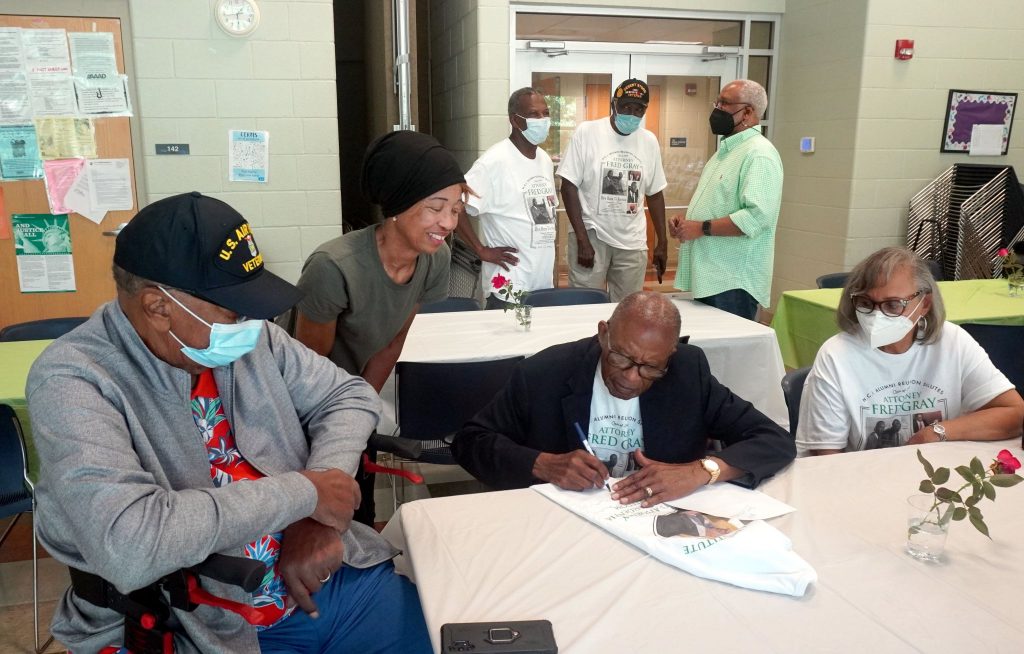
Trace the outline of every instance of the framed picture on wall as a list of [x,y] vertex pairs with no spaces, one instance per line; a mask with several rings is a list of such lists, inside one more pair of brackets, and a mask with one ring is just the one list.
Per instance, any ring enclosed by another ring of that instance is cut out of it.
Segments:
[[[1013,117],[1018,93],[989,92],[952,89],[949,93],[946,110],[946,116],[940,152],[1003,155],[1007,154]],[[972,149],[972,138],[975,144]]]

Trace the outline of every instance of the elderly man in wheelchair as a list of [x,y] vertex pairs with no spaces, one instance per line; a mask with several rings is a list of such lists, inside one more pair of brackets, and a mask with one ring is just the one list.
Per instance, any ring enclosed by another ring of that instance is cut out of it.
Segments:
[[398,553],[370,528],[350,521],[361,496],[352,474],[379,417],[380,402],[370,385],[304,347],[267,320],[291,307],[300,297],[296,288],[267,271],[248,222],[227,204],[194,192],[163,199],[141,210],[117,237],[113,269],[118,295],[81,326],[51,344],[32,367],[26,390],[36,446],[41,460],[36,512],[40,539],[54,557],[72,568],[73,584],[56,608],[51,631],[75,653],[123,647],[130,651],[194,652],[281,651],[425,652],[431,649],[416,591],[408,580],[395,574],[390,560]]

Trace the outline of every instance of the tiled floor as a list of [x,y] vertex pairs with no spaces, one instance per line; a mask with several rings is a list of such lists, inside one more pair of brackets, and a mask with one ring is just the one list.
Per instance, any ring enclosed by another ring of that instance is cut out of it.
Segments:
[[[34,650],[32,603],[32,560],[0,563],[0,654],[31,654]],[[41,643],[49,637],[48,628],[56,602],[62,595],[69,582],[67,568],[50,557],[39,560],[39,583]],[[48,653],[67,651],[61,643],[54,643],[44,651]]]

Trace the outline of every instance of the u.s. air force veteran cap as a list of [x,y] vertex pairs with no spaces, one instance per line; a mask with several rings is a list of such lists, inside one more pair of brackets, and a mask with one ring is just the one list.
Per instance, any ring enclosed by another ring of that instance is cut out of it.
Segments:
[[149,280],[176,288],[250,318],[273,318],[293,306],[303,295],[299,289],[265,269],[263,259],[249,224],[241,215],[226,203],[195,191],[159,200],[142,209],[120,232],[116,240],[114,263],[129,272]]

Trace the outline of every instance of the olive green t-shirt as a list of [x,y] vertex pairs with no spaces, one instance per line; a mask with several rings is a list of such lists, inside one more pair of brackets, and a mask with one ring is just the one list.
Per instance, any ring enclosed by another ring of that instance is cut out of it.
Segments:
[[373,225],[322,243],[305,262],[298,286],[306,295],[295,307],[309,320],[322,323],[336,321],[337,326],[334,344],[328,357],[348,373],[360,375],[368,360],[393,340],[417,305],[443,300],[447,297],[451,251],[446,243],[433,254],[419,254],[412,278],[407,283],[398,285],[387,274],[380,259],[374,232],[380,225]]

